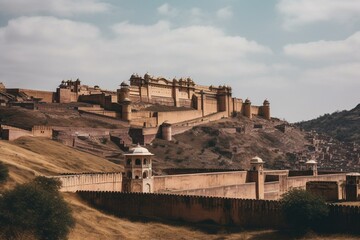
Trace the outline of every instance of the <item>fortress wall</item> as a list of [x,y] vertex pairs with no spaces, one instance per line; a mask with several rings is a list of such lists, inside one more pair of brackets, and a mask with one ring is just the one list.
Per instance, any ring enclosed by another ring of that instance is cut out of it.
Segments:
[[172,124],[172,123],[176,123],[186,121],[191,120],[195,118],[200,118],[203,116],[202,115],[201,111],[195,110],[189,110],[185,111],[180,111],[162,112],[158,112],[157,123],[157,125],[161,125],[163,122],[167,121]]
[[6,89],[6,93],[7,92],[11,94],[16,94],[20,92],[23,92],[30,97],[38,98],[42,98],[41,99],[42,102],[52,103],[55,99],[55,92],[37,90],[25,89]]
[[280,186],[279,182],[278,181],[276,182],[265,182],[264,185],[264,198],[268,200],[277,200],[281,197]]
[[70,89],[58,88],[56,94],[56,101],[59,103],[64,103],[77,102],[78,98],[78,96],[76,92],[71,92],[71,90]]
[[140,111],[138,112],[132,112],[132,117],[133,119],[140,118],[147,118],[152,117],[152,112],[148,111]]
[[188,174],[175,175],[155,176],[154,179],[154,192],[172,191],[198,189],[209,188],[225,186],[245,184],[247,176],[247,171],[235,171],[233,172],[224,172],[210,173]]
[[122,191],[122,173],[86,173],[84,174],[78,174],[64,175],[56,176],[52,177],[60,180],[62,184],[60,191],[65,192],[74,192],[83,190],[92,191]]
[[115,125],[128,126],[129,124],[127,122],[116,119],[112,117],[108,117],[103,115],[99,115],[87,112],[79,111],[80,115],[85,118],[89,119],[96,120],[103,122],[104,122]]
[[205,103],[204,101],[205,108],[204,115],[207,115],[218,112],[218,100],[214,97],[206,96],[205,94],[204,99],[205,97]]
[[232,185],[216,187],[208,188],[197,189],[189,190],[171,191],[171,194],[188,195],[206,196],[219,197],[241,198],[248,199],[256,199],[256,189],[255,182],[251,182],[253,183],[248,183],[237,185]]
[[297,188],[306,189],[306,183],[312,181],[335,181],[341,183],[345,182],[346,180],[346,175],[345,173],[342,173],[338,174],[330,174],[314,176],[306,176],[288,177],[287,180],[287,189],[293,188]]
[[19,129],[2,129],[1,132],[2,139],[9,140],[7,141],[12,141],[17,139],[21,137],[28,136],[32,136],[32,133],[30,131]]
[[153,117],[149,118],[139,118],[131,120],[130,124],[133,126],[142,127],[146,126],[147,127],[153,127],[157,126],[157,119],[156,117]]
[[[211,222],[222,225],[234,225],[249,228],[253,227],[262,228],[287,228],[287,223],[282,214],[279,201],[260,200],[255,200],[224,198],[212,197],[190,196],[160,194],[138,193],[104,192],[96,192],[82,191],[77,194],[92,206],[118,216],[123,217],[144,217],[157,219],[174,220],[180,220],[193,223],[200,222]],[[359,233],[360,219],[360,207],[336,205],[329,204],[329,216],[323,221],[323,226],[326,226],[326,230]]]
[[97,104],[104,108],[105,104],[105,95],[101,93],[100,94],[84,95],[80,95],[78,99],[79,102],[84,102],[93,104]]
[[170,220],[182,220],[188,222],[211,222],[223,225],[233,225],[245,227],[259,227],[274,228],[284,226],[284,222],[281,214],[279,210],[279,203],[274,201],[266,201],[237,199],[210,197],[188,196],[157,194],[131,193],[99,192],[86,192],[82,191],[77,193],[91,205],[115,215],[123,217],[139,217],[158,218]]
[[183,133],[193,128],[191,127],[193,126],[173,126],[171,127],[172,135],[175,135]]
[[242,99],[233,98],[233,111],[236,112],[242,112],[243,104],[243,103]]
[[251,106],[251,111],[252,115],[256,115],[257,116],[261,115],[260,112],[260,107],[258,106]]
[[32,129],[32,133],[34,137],[43,137],[50,138],[51,140],[53,133],[53,127],[51,126],[34,126]]

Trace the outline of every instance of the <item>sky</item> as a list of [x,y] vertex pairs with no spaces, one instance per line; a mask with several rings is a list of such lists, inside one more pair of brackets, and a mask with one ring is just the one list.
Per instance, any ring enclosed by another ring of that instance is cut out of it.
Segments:
[[114,90],[134,73],[173,78],[190,77],[199,85],[230,85],[233,90],[233,97],[251,100],[254,105],[261,105],[266,98],[270,101],[272,116],[294,122],[315,118],[326,113],[353,108],[360,103],[360,0],[197,0],[167,1],[151,0],[0,0],[0,81],[10,88],[27,88],[54,91],[62,80],[79,78],[86,85],[98,85],[104,89]]

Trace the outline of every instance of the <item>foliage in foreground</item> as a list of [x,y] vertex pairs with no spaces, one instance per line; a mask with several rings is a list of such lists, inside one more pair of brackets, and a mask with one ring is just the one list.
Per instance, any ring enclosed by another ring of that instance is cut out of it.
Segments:
[[282,210],[285,217],[288,223],[294,228],[301,230],[309,229],[310,228],[315,230],[321,227],[323,220],[328,216],[329,212],[328,206],[327,206],[325,201],[321,197],[312,194],[304,190],[298,189],[292,189],[283,195],[281,200],[282,204]]
[[9,172],[8,168],[4,163],[0,161],[0,183],[1,183],[5,182],[8,178],[9,176]]
[[70,230],[74,225],[74,220],[69,207],[58,191],[60,187],[60,181],[43,177],[37,177],[32,182],[16,186],[14,189],[4,192],[0,198],[0,239],[24,239],[25,236],[28,239],[66,239]]

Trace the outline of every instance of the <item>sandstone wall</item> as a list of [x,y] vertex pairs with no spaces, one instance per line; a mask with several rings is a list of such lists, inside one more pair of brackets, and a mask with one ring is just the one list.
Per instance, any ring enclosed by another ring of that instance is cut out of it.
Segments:
[[53,133],[53,127],[51,126],[34,126],[32,129],[32,135],[35,137],[41,137],[50,138],[51,140]]
[[173,220],[181,220],[189,222],[210,222],[225,225],[233,225],[245,227],[266,227],[270,228],[284,226],[281,214],[279,210],[279,203],[274,201],[265,201],[222,198],[210,197],[188,196],[157,194],[129,193],[99,192],[78,192],[80,196],[92,205],[116,215],[124,217],[140,217],[159,218]]
[[205,196],[222,197],[237,198],[252,199],[256,199],[256,187],[254,182],[250,183],[246,183],[238,185],[226,185],[218,187],[214,187],[198,189],[187,190],[171,191],[171,194],[190,195]]
[[247,176],[247,171],[235,171],[233,172],[205,173],[195,174],[172,175],[158,176],[154,177],[154,192],[169,192],[173,191],[186,190],[201,189],[219,187],[245,184]]
[[[97,208],[122,217],[141,217],[170,220],[182,220],[188,222],[212,222],[217,224],[239,226],[249,228],[255,227],[260,228],[286,228],[287,224],[281,212],[280,206],[280,202],[265,200],[251,200],[211,197],[187,196],[160,194],[108,192],[90,192],[82,191],[78,192],[79,196],[93,206]],[[330,211],[328,217],[324,220],[323,225],[326,231],[355,232],[360,233],[360,207],[335,205],[328,205]]]
[[175,123],[191,120],[196,118],[200,118],[203,116],[202,115],[201,111],[193,110],[190,110],[186,111],[180,111],[162,112],[158,112],[157,121],[157,125],[161,125],[163,122],[167,121],[172,124]]
[[122,173],[85,173],[83,174],[72,174],[56,176],[52,177],[60,180],[62,184],[60,191],[65,192],[74,192],[83,190],[90,191],[113,191],[118,192],[122,191]]

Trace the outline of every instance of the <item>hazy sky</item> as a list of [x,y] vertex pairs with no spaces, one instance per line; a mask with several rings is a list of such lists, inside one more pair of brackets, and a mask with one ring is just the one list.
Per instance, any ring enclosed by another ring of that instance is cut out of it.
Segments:
[[249,97],[255,105],[260,105],[266,97],[271,103],[272,115],[292,122],[310,119],[326,113],[355,107],[360,101],[360,0],[184,0],[180,1],[136,0],[0,0],[0,80],[8,87],[15,87],[54,90],[63,79],[80,78],[84,84],[97,85],[105,89],[116,89],[121,82],[128,79],[132,73],[143,74],[147,72],[152,75],[170,78],[191,76],[197,84],[229,85],[233,87],[233,96],[245,99]]

